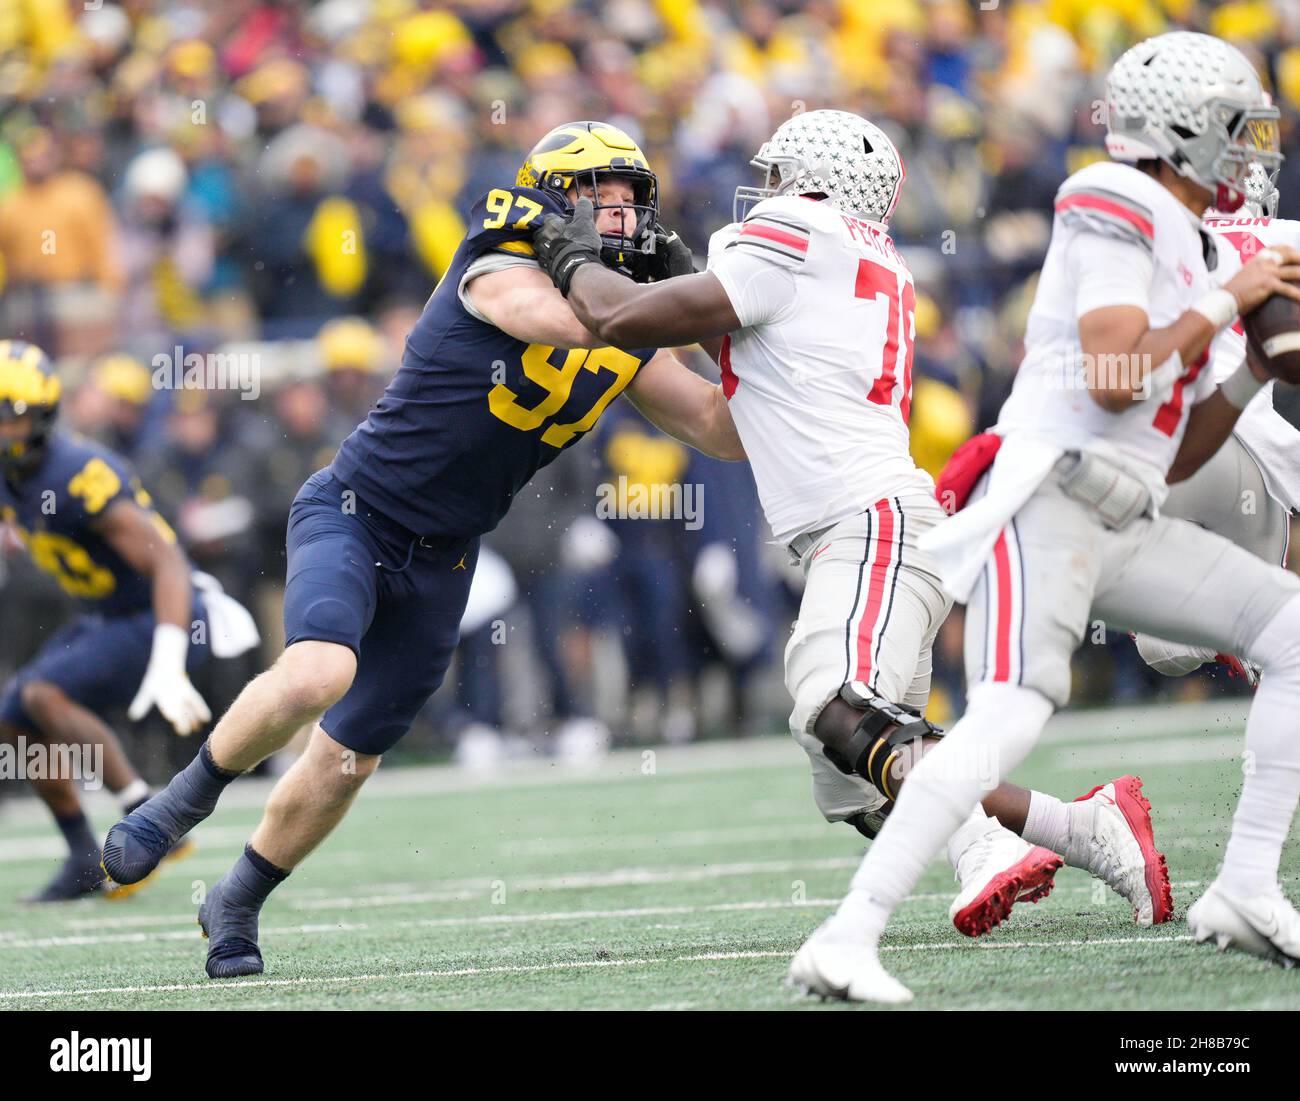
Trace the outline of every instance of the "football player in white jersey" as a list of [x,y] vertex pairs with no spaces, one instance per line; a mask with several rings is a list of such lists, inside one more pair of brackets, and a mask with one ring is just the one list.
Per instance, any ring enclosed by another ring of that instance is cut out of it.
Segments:
[[[865,119],[841,111],[817,110],[785,121],[753,161],[767,174],[767,186],[737,191],[737,222],[713,236],[708,271],[642,287],[620,277],[606,281],[595,269],[598,239],[581,204],[571,221],[548,219],[533,239],[539,259],[589,330],[619,346],[644,338],[661,347],[712,341],[730,411],[751,461],[764,510],[778,543],[787,545],[807,578],[799,616],[786,651],[786,681],[795,703],[790,728],[811,759],[816,803],[829,821],[847,821],[872,838],[916,756],[940,733],[921,716],[929,691],[933,639],[951,604],[917,539],[943,519],[931,480],[909,456],[914,290],[910,274],[886,228],[905,176],[900,158],[885,134]],[[1006,827],[1022,830],[1033,795],[1008,783],[997,787],[952,835],[948,851],[962,887],[950,911],[956,928],[973,937],[1001,922],[1015,902],[1045,896],[1063,859],[1098,875],[1131,902],[1142,925],[1166,921],[1173,911],[1164,860],[1154,846],[1147,803],[1135,777],[1100,786],[1075,803],[1074,830],[1054,851],[1027,843]]]
[[[1184,472],[1171,468],[1169,497],[1161,510],[1167,515],[1187,519],[1229,539],[1267,561],[1285,564],[1291,516],[1300,510],[1300,391],[1269,382],[1249,403],[1223,447],[1192,476],[1177,480]],[[1210,210],[1203,223],[1216,242],[1217,263],[1212,273],[1220,283],[1232,278],[1244,264],[1271,245],[1286,245],[1300,250],[1300,222],[1274,218],[1278,195],[1269,173],[1256,163],[1246,183],[1247,201],[1236,215]],[[1172,642],[1140,634],[1135,638],[1141,656],[1156,670],[1170,676],[1183,676],[1209,661],[1223,661],[1253,684],[1257,682],[1257,671],[1234,656],[1219,654],[1207,648]],[[1216,380],[1222,381],[1234,370],[1244,354],[1245,337],[1239,320],[1216,341],[1211,363]]]
[[[1209,36],[1177,31],[1142,42],[1122,55],[1107,77],[1109,163],[1092,164],[1068,178],[1058,193],[1052,237],[1028,321],[1025,356],[996,428],[997,452],[966,507],[922,537],[920,546],[934,555],[946,591],[968,604],[965,645],[969,690],[967,711],[946,738],[918,763],[837,912],[800,950],[791,972],[819,992],[878,1002],[907,1002],[912,993],[881,966],[877,944],[892,912],[912,889],[931,858],[982,797],[1029,754],[1052,712],[1069,698],[1070,660],[1091,620],[1244,656],[1264,670],[1247,722],[1246,745],[1252,759],[1219,875],[1187,913],[1193,937],[1278,958],[1300,959],[1300,917],[1278,886],[1278,863],[1300,793],[1300,579],[1193,524],[1159,515],[1170,467],[1193,471],[1218,450],[1265,376],[1244,359],[1219,386],[1206,365],[1212,339],[1275,292],[1300,300],[1300,254],[1279,245],[1251,261],[1222,287],[1216,287],[1205,262],[1210,245],[1200,222],[1206,209],[1238,210],[1251,160],[1273,172],[1279,163],[1276,116],[1250,63],[1235,48]],[[1033,793],[1031,840],[1058,850],[1070,833],[1072,808]]]

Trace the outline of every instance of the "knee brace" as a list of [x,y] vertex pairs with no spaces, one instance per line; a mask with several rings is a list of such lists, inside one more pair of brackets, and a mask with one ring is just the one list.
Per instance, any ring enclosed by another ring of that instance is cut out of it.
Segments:
[[856,775],[869,782],[891,801],[897,797],[890,782],[890,773],[904,746],[928,737],[941,737],[944,732],[917,712],[876,696],[864,697],[857,694],[849,684],[841,688],[840,697],[853,708],[864,712],[843,752],[825,745],[823,752],[835,767],[847,775]]

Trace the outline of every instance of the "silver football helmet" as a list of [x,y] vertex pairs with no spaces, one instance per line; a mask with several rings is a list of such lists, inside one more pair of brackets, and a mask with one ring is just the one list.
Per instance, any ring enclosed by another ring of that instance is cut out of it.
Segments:
[[885,133],[861,116],[838,110],[821,109],[797,115],[783,123],[761,147],[751,164],[767,173],[765,186],[736,189],[733,218],[740,222],[753,204],[777,195],[823,194],[841,209],[869,220],[886,223],[896,205],[906,173],[901,157]]
[[1212,206],[1228,214],[1238,209],[1246,199],[1246,177],[1253,161],[1272,181],[1281,163],[1278,110],[1272,105],[1253,66],[1239,50],[1216,37],[1180,30],[1148,39],[1130,48],[1116,61],[1107,78],[1107,151],[1114,159],[1127,162],[1158,158],[1213,194]]

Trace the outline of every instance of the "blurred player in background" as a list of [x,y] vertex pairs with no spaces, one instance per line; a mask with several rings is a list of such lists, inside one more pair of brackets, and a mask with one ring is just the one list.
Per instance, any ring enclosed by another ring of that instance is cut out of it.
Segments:
[[[930,477],[916,467],[909,453],[915,287],[886,229],[906,176],[897,151],[881,129],[849,112],[817,109],[784,122],[752,162],[767,174],[766,186],[737,191],[737,222],[713,235],[707,272],[643,288],[600,264],[602,245],[588,204],[580,202],[571,222],[548,216],[534,239],[542,262],[585,325],[613,343],[635,344],[657,335],[673,344],[711,342],[770,525],[808,581],[786,653],[786,684],[795,701],[790,730],[811,759],[816,803],[829,821],[846,821],[870,839],[880,829],[914,757],[942,733],[921,716],[930,690],[932,643],[951,605],[917,539],[943,519]],[[1001,923],[1017,900],[1035,900],[1049,893],[1061,856],[1020,839],[1032,793],[1005,783],[952,834],[948,852],[962,887],[950,911],[957,929],[973,937]],[[1074,834],[1058,847],[1070,863],[1099,876],[1132,903],[1142,925],[1168,920],[1168,875],[1154,846],[1146,801],[1117,806],[1114,787],[1137,783],[1127,777],[1096,789],[1081,803]],[[819,986],[818,961],[804,957],[800,982]]]
[[592,429],[604,410],[622,391],[663,430],[720,458],[745,456],[720,390],[653,346],[617,349],[583,327],[537,265],[529,237],[544,215],[567,211],[580,194],[597,207],[603,261],[642,279],[663,279],[689,268],[689,253],[658,225],[658,182],[643,153],[625,133],[604,123],[561,124],[543,137],[521,167],[516,187],[494,187],[472,208],[469,231],[407,341],[403,363],[378,405],[343,444],[332,464],[306,481],[289,514],[284,654],[233,703],[194,762],[161,793],[113,827],[105,844],[105,866],[117,882],[133,883],[149,873],[177,839],[210,814],[228,783],[282,747],[300,726],[319,720],[305,752],[274,787],[261,823],[233,869],[208,891],[198,918],[210,941],[206,970],[214,978],[262,972],[263,962],[257,943],[258,913],[269,894],[345,815],[357,792],[441,682],[457,642],[481,536],[494,528],[531,475]]
[[[61,387],[43,350],[21,341],[0,341],[0,520],[14,529],[34,560],[82,607],[82,614],[51,637],[0,696],[0,735],[43,742],[50,753],[65,746],[84,747],[102,757],[103,783],[129,814],[150,795],[103,716],[111,708],[129,705],[128,718],[137,722],[156,706],[178,735],[190,735],[210,719],[208,708],[188,677],[212,652],[233,657],[257,643],[250,616],[207,578],[201,592],[174,534],[127,462],[111,450],[55,429]],[[62,901],[105,890],[113,896],[128,894],[139,885],[106,884],[98,848],[71,776],[48,775],[31,783],[53,814],[70,852],[54,878],[30,902]],[[168,847],[167,856],[180,856],[193,844],[180,836]]]
[[[1200,221],[1209,206],[1230,214],[1241,206],[1251,161],[1278,168],[1277,116],[1247,58],[1211,36],[1178,31],[1139,43],[1116,61],[1107,82],[1110,163],[1095,163],[1070,176],[1058,193],[1052,240],[1028,322],[1027,351],[994,435],[971,447],[983,454],[974,502],[921,540],[936,555],[945,589],[968,604],[965,647],[970,689],[967,713],[916,769],[838,911],[801,950],[833,959],[840,986],[819,991],[867,1001],[905,1002],[912,994],[882,967],[876,949],[887,920],[972,804],[1028,755],[1050,715],[1070,696],[1070,658],[1092,619],[1245,656],[1265,670],[1247,720],[1246,747],[1252,758],[1219,875],[1188,912],[1193,936],[1283,959],[1300,959],[1300,918],[1278,885],[1278,864],[1300,792],[1300,579],[1193,524],[1159,515],[1170,469],[1191,475],[1219,449],[1264,381],[1262,371],[1243,357],[1220,386],[1207,366],[1213,338],[1274,293],[1300,300],[1300,252],[1268,249],[1219,288],[1208,269],[1216,252]],[[1034,793],[1034,839],[1053,848],[1067,843],[1076,810]]]
[[[1175,466],[1170,472],[1171,489],[1162,513],[1191,521],[1226,538],[1268,562],[1286,565],[1291,516],[1300,508],[1300,402],[1296,388],[1270,381],[1247,405],[1223,446],[1189,478]],[[1247,181],[1247,201],[1235,215],[1209,211],[1204,224],[1216,243],[1217,265],[1213,274],[1222,283],[1232,278],[1242,266],[1270,246],[1284,245],[1300,251],[1300,222],[1274,218],[1279,194],[1269,173],[1256,163]],[[1202,646],[1192,646],[1138,634],[1135,639],[1140,655],[1156,670],[1168,676],[1184,676],[1208,662],[1221,661],[1252,684],[1258,683],[1258,670],[1252,665]],[[1216,381],[1227,379],[1245,354],[1245,335],[1239,320],[1215,342],[1211,364]]]

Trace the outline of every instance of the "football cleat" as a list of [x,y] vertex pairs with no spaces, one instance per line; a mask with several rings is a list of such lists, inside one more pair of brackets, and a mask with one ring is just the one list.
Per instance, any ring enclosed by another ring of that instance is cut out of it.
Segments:
[[120,901],[131,896],[154,881],[158,876],[161,864],[181,860],[195,852],[198,845],[187,835],[173,845],[162,858],[160,866],[147,873],[142,879],[130,884],[119,884],[112,877],[108,876],[102,858],[100,864],[100,869],[105,872],[103,887],[105,897],[114,901]]
[[1300,964],[1300,915],[1277,887],[1274,892],[1247,899],[1234,898],[1225,893],[1216,879],[1188,910],[1187,919],[1188,928],[1197,943],[1213,942],[1221,952],[1233,947],[1273,961],[1287,968]]
[[1166,922],[1173,917],[1173,900],[1165,856],[1156,849],[1150,814],[1150,803],[1143,794],[1141,777],[1127,775],[1097,787],[1075,800],[1071,807],[1070,830],[1067,858],[1071,866],[1083,868],[1102,880],[1133,905],[1135,922],[1143,927]]
[[1207,662],[1216,660],[1213,650],[1170,641],[1143,634],[1130,634],[1143,661],[1150,667],[1164,676],[1182,677],[1198,669]]
[[203,936],[209,941],[205,970],[210,978],[219,979],[262,973],[264,965],[257,941],[259,909],[235,903],[226,898],[230,876],[226,875],[214,885],[199,908],[197,920]]
[[903,1004],[913,1000],[912,992],[887,972],[880,962],[874,945],[830,940],[819,930],[803,944],[791,962],[786,982],[806,994],[841,1000],[893,1004]]
[[962,888],[950,907],[950,916],[955,927],[966,936],[975,937],[989,931],[1006,919],[1017,902],[1036,902],[1050,893],[1054,885],[1054,875],[1064,862],[1058,855],[1040,846],[1033,846],[992,820],[990,827],[976,834],[955,853],[956,876]]
[[211,812],[211,807],[197,812],[187,801],[184,785],[178,782],[185,776],[183,771],[165,788],[125,816],[110,829],[103,846],[103,869],[117,885],[127,886],[139,883],[152,874],[163,860],[173,853],[184,837]]
[[1225,667],[1229,678],[1240,678],[1251,688],[1257,687],[1260,679],[1260,671],[1259,667],[1250,662],[1229,654],[1217,653],[1214,660]]
[[68,856],[56,873],[39,892],[23,898],[23,903],[38,904],[67,901],[98,894],[106,888],[106,879],[95,852],[81,857]]

